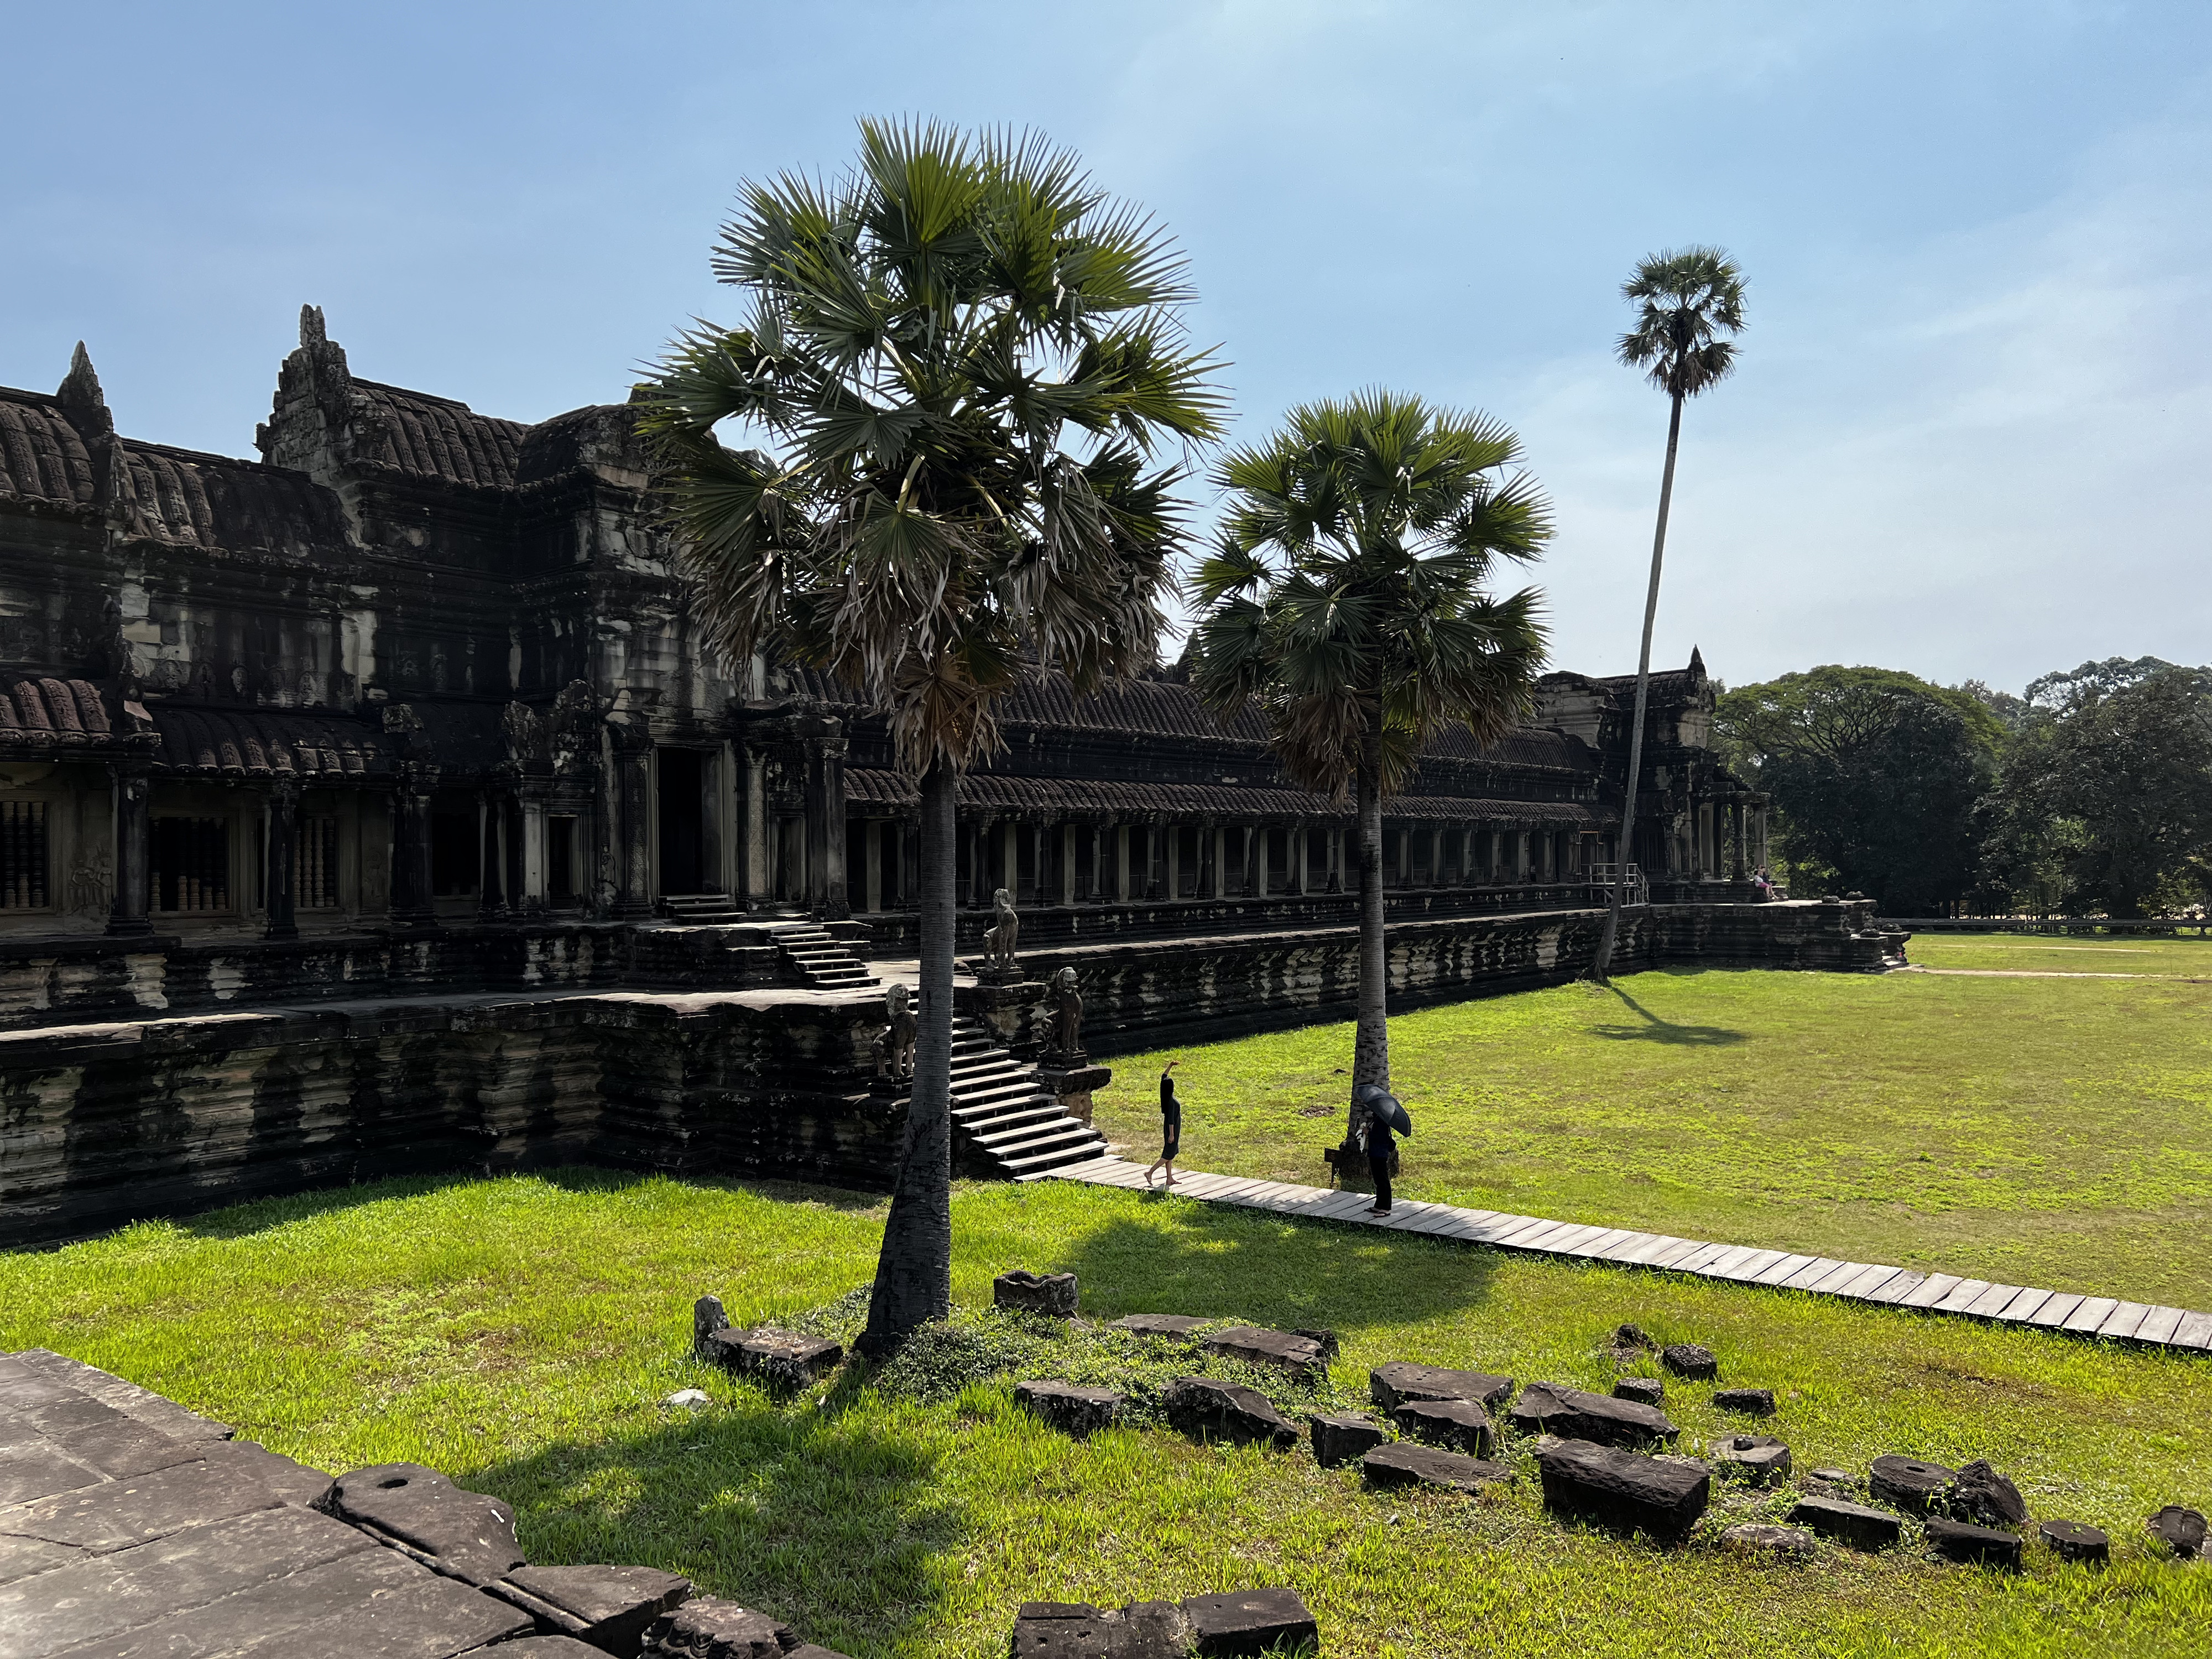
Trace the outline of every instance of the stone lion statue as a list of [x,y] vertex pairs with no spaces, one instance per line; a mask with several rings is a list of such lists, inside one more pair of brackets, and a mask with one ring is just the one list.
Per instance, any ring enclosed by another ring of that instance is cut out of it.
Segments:
[[885,994],[886,1028],[876,1039],[873,1046],[877,1077],[897,1079],[909,1079],[913,1076],[918,1021],[911,1009],[909,987],[895,981],[887,988]]
[[986,963],[993,969],[1010,970],[1016,969],[1019,920],[1008,889],[1001,887],[995,890],[994,900],[994,926],[985,934]]

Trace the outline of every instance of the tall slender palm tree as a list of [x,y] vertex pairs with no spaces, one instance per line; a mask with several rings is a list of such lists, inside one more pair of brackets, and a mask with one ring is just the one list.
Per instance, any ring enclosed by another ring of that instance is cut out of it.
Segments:
[[1641,640],[1630,748],[1613,888],[1592,969],[1593,979],[1606,983],[1619,934],[1628,865],[1633,856],[1633,830],[1647,708],[1650,652],[1684,402],[1723,380],[1735,367],[1737,349],[1730,337],[1744,328],[1742,276],[1737,263],[1718,247],[1695,246],[1646,257],[1622,287],[1623,295],[1639,307],[1636,326],[1619,338],[1616,353],[1623,364],[1644,369],[1650,380],[1670,396],[1670,417]]
[[826,670],[884,716],[902,766],[919,781],[921,968],[914,1090],[861,1351],[879,1355],[950,1307],[951,1067],[956,777],[999,746],[993,704],[1039,665],[1064,672],[1079,692],[1151,662],[1183,520],[1172,489],[1183,472],[1162,447],[1211,441],[1224,416],[1211,354],[1189,349],[1178,315],[1192,295],[1182,257],[1153,221],[1092,184],[1073,154],[1027,132],[966,135],[939,124],[862,121],[857,163],[834,182],[789,174],[745,186],[713,260],[718,276],[749,295],[750,317],[735,329],[702,325],[678,338],[644,391],[643,428],[657,443],[676,525],[714,636],[732,660],[773,650]]
[[[1197,572],[1195,595],[1208,610],[1194,633],[1194,684],[1203,700],[1225,715],[1251,706],[1263,713],[1282,769],[1298,784],[1338,799],[1356,793],[1360,907],[1359,981],[1352,1085],[1389,1083],[1381,803],[1407,780],[1425,743],[1449,726],[1466,726],[1480,741],[1495,740],[1526,713],[1546,645],[1534,590],[1497,599],[1486,588],[1499,560],[1533,561],[1552,533],[1548,508],[1530,477],[1517,470],[1519,440],[1505,425],[1481,414],[1431,408],[1415,397],[1376,389],[1294,409],[1273,438],[1224,457],[1214,477],[1233,493],[1216,549]],[[1360,1108],[1352,1107],[1346,1132],[1357,1132]]]

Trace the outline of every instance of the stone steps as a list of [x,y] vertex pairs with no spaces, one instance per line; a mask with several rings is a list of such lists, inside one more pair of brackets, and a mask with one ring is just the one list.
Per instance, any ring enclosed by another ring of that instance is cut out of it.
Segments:
[[782,962],[799,983],[815,989],[866,989],[881,982],[843,943],[821,927],[804,923],[775,928],[772,933]]
[[969,1164],[1006,1178],[1029,1178],[1097,1158],[1106,1151],[1103,1135],[1066,1113],[1054,1097],[1037,1086],[1034,1071],[992,1042],[980,1023],[965,1018],[955,1020],[951,1111],[955,1143]]

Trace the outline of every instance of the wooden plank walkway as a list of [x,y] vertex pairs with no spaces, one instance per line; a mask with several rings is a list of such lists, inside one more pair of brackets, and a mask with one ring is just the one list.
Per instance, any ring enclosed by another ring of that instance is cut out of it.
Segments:
[[[1364,1214],[1373,1199],[1366,1193],[1179,1170],[1175,1193],[1180,1196],[1561,1258],[1679,1272],[1723,1281],[1799,1291],[1881,1306],[1965,1316],[2079,1335],[2124,1340],[2191,1353],[2212,1353],[2212,1313],[2124,1301],[1765,1249],[1727,1245],[1622,1229],[1574,1224],[1399,1199],[1387,1218]],[[1145,1190],[1144,1167],[1110,1155],[1029,1177]]]

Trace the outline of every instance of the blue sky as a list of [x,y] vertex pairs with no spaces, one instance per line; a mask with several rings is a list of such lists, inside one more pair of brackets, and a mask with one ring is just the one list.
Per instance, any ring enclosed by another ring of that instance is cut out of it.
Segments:
[[842,164],[867,112],[1035,125],[1080,150],[1103,183],[1156,210],[1194,258],[1199,335],[1224,345],[1243,436],[1301,399],[1380,382],[1489,410],[1518,428],[1561,527],[1536,580],[1548,591],[1559,664],[1598,673],[1632,669],[1666,405],[1608,354],[1626,316],[1616,285],[1641,253],[1692,240],[1728,246],[1749,273],[1751,322],[1741,373],[1689,411],[1655,659],[1679,663],[1694,641],[1731,683],[1840,659],[2017,688],[2039,672],[2112,654],[2212,657],[2212,4],[2166,3],[1656,4],[1123,3],[132,5],[1,3],[12,156],[0,182],[0,383],[52,388],[82,337],[131,435],[246,454],[304,300],[323,305],[356,371],[524,420],[613,398],[688,315],[735,314],[705,255],[740,177]]

